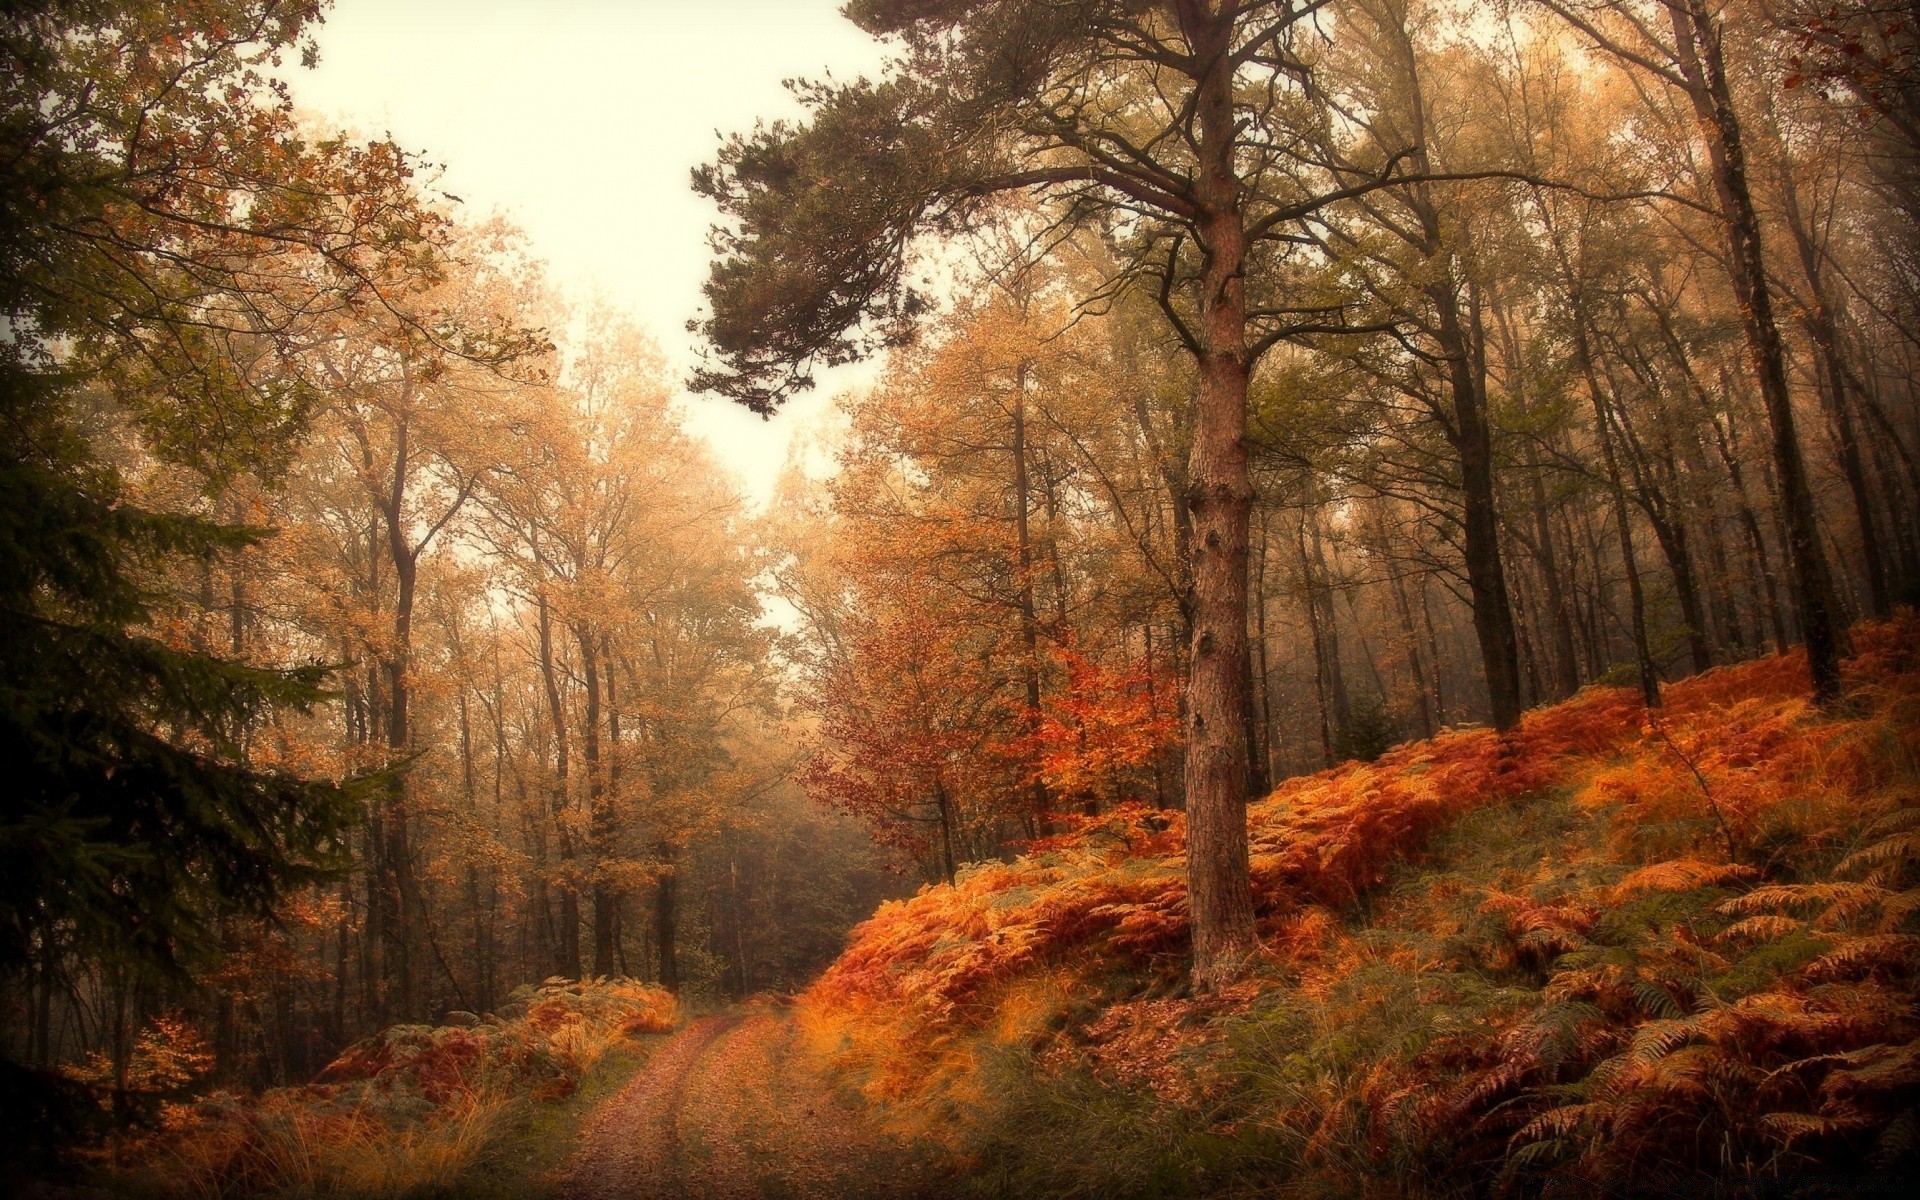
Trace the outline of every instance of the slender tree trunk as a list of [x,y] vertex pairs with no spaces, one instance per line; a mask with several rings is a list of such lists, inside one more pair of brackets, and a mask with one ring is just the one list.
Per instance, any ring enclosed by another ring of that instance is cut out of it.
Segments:
[[[1519,650],[1513,611],[1502,559],[1496,497],[1496,469],[1486,392],[1486,370],[1476,302],[1471,312],[1462,312],[1461,292],[1471,287],[1461,278],[1460,261],[1428,184],[1413,184],[1405,198],[1419,224],[1419,232],[1405,237],[1426,259],[1431,280],[1421,288],[1434,311],[1433,335],[1444,363],[1451,411],[1432,401],[1433,411],[1460,464],[1463,556],[1492,722],[1503,733],[1517,724],[1522,710]],[[1426,148],[1431,134],[1412,36],[1401,18],[1382,27],[1398,57],[1410,125],[1419,134],[1410,161],[1417,173],[1433,169]]]
[[396,584],[391,644],[385,666],[387,677],[387,746],[389,763],[395,767],[384,796],[381,820],[384,837],[383,858],[387,867],[382,927],[387,940],[389,984],[392,990],[390,1019],[408,1022],[417,1018],[416,973],[416,902],[412,869],[406,770],[399,767],[409,751],[411,621],[417,586],[418,559],[404,522],[406,486],[409,471],[410,427],[404,419],[397,424],[393,481],[385,512],[388,545]]
[[537,624],[540,665],[553,733],[555,774],[552,795],[552,817],[559,850],[559,912],[553,973],[568,978],[580,977],[580,921],[576,850],[568,824],[570,804],[569,755],[565,708],[560,697],[553,643],[551,609],[543,585],[537,593]]
[[1259,550],[1251,599],[1254,611],[1252,697],[1257,710],[1256,737],[1252,752],[1261,769],[1253,785],[1255,795],[1263,795],[1270,791],[1275,776],[1268,632],[1266,587],[1269,543],[1264,514],[1260,524]]
[[[1041,721],[1041,691],[1038,626],[1034,581],[1035,568],[1030,525],[1031,491],[1026,440],[1026,398],[1029,385],[1030,363],[1023,358],[1016,367],[1011,417],[1011,452],[1013,472],[1019,611],[1024,652],[1022,669],[1025,691],[1024,732],[1030,739],[1037,734]],[[1039,768],[1037,757],[1030,764],[1029,798],[1034,820],[1050,830],[1052,804]]]
[[1883,619],[1891,610],[1891,592],[1863,458],[1853,422],[1836,314],[1825,280],[1820,251],[1800,209],[1796,187],[1790,173],[1783,169],[1781,183],[1783,206],[1810,297],[1806,323],[1821,369],[1822,384],[1819,388],[1834,431],[1837,456],[1849,489],[1859,529],[1861,562],[1867,581],[1872,614]]
[[1415,709],[1422,736],[1430,739],[1437,730],[1420,651],[1419,638],[1413,619],[1404,577],[1399,564],[1386,550],[1383,523],[1383,554],[1387,555],[1389,583],[1406,648],[1409,670],[1415,701]]
[[944,880],[950,886],[957,880],[957,858],[954,843],[954,831],[955,817],[952,800],[943,780],[936,779],[934,783],[934,797],[939,828],[941,863]]
[[1429,650],[1429,661],[1434,664],[1433,677],[1433,698],[1434,720],[1443,728],[1447,723],[1446,695],[1443,677],[1444,661],[1441,656],[1431,611],[1430,598],[1426,576],[1421,576],[1419,592],[1422,622]]
[[1554,543],[1543,482],[1538,465],[1531,470],[1529,480],[1535,529],[1535,555],[1546,593],[1547,616],[1552,638],[1555,698],[1565,698],[1579,689],[1580,681],[1572,620]]
[[1569,255],[1558,230],[1548,223],[1549,236],[1567,289],[1576,369],[1585,383],[1595,420],[1595,435],[1601,448],[1623,568],[1629,592],[1630,630],[1641,693],[1649,710],[1660,707],[1659,675],[1652,659],[1646,625],[1644,592],[1633,543],[1631,515],[1613,434],[1614,418],[1610,396],[1595,363],[1590,331],[1585,274]]
[[[603,765],[600,752],[600,731],[602,716],[602,676],[599,640],[589,625],[576,625],[574,632],[581,656],[581,672],[585,706],[582,728],[582,761],[588,784],[589,849],[592,886],[593,976],[610,978],[615,972],[614,912],[615,899],[607,873],[612,855],[613,828],[607,805]],[[611,681],[613,664],[606,664],[605,676]]]
[[[1661,702],[1658,671],[1652,658],[1646,624],[1644,593],[1633,538],[1631,512],[1618,459],[1613,431],[1614,421],[1610,399],[1595,370],[1587,330],[1583,303],[1575,301],[1573,317],[1576,326],[1575,349],[1577,364],[1585,379],[1595,419],[1596,436],[1601,447],[1629,599],[1630,627],[1640,689],[1648,709],[1657,709]],[[1569,286],[1577,290],[1581,285],[1579,279],[1570,277]]]
[[1709,149],[1713,179],[1729,245],[1729,273],[1770,426],[1774,469],[1779,483],[1794,594],[1816,700],[1823,704],[1838,699],[1841,687],[1839,634],[1831,608],[1831,585],[1818,534],[1815,511],[1787,382],[1783,344],[1774,316],[1760,226],[1748,182],[1742,132],[1726,74],[1720,25],[1702,0],[1669,0],[1668,7],[1687,91]]
[[1328,648],[1312,562],[1309,554],[1306,533],[1306,515],[1303,511],[1299,537],[1299,545],[1306,610],[1315,667],[1315,686],[1320,718],[1319,729],[1323,766],[1331,768],[1337,762],[1333,693]]
[[[603,850],[602,882],[596,896],[596,905],[605,902],[609,907],[607,941],[611,950],[608,971],[596,973],[613,974],[614,958],[618,959],[618,973],[625,975],[625,964],[620,941],[621,916],[626,897],[623,891],[605,878],[605,862],[615,854],[613,822],[619,817],[612,807],[620,803],[620,786],[624,763],[622,728],[616,681],[615,659],[611,638],[603,634],[601,641],[601,661],[607,664],[603,680],[608,733],[608,743],[605,766],[606,787],[602,802]],[[598,959],[600,934],[596,928],[596,955]]]
[[1731,443],[1730,419],[1728,428],[1723,428],[1716,416],[1710,416],[1715,436],[1715,446],[1732,484],[1739,520],[1746,537],[1750,574],[1761,591],[1776,653],[1784,653],[1788,645],[1786,624],[1769,558],[1766,542],[1746,488],[1743,470],[1736,449]]
[[670,845],[663,843],[657,848],[661,859],[660,872],[655,884],[653,929],[658,966],[658,982],[669,991],[678,991],[679,983],[676,937],[678,888],[677,855]]

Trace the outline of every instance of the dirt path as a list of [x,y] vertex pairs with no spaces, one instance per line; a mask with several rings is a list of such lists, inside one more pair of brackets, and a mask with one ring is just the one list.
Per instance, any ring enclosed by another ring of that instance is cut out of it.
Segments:
[[930,1200],[940,1194],[923,1159],[879,1130],[863,1114],[843,1101],[810,1069],[793,1043],[791,1023],[779,1014],[757,1013],[701,1019],[686,1027],[659,1050],[645,1071],[600,1110],[578,1153],[562,1170],[561,1194],[572,1200],[837,1200],[844,1197],[872,1197],[876,1200]]

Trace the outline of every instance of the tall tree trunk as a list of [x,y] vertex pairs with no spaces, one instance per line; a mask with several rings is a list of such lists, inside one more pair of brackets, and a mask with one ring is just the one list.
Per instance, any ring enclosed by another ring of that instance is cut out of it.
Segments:
[[1537,463],[1529,473],[1535,541],[1534,552],[1546,594],[1547,616],[1551,634],[1555,698],[1566,698],[1579,689],[1580,679],[1572,619],[1556,553],[1541,472]]
[[1786,626],[1764,536],[1746,488],[1744,473],[1737,451],[1731,441],[1731,419],[1724,429],[1716,415],[1710,415],[1717,451],[1733,485],[1733,492],[1749,558],[1749,574],[1761,591],[1775,653],[1784,653],[1788,645]]
[[1750,193],[1742,132],[1726,74],[1720,25],[1703,0],[1667,0],[1682,73],[1690,86],[1686,89],[1709,150],[1714,184],[1729,245],[1729,273],[1770,426],[1774,469],[1779,484],[1795,602],[1806,647],[1815,700],[1827,704],[1838,698],[1841,687],[1839,634],[1831,608],[1831,585],[1820,543],[1813,500],[1787,383],[1783,344],[1774,316],[1759,219]]
[[1596,435],[1602,451],[1624,574],[1628,586],[1631,635],[1642,697],[1649,710],[1660,708],[1661,700],[1658,672],[1651,655],[1646,623],[1644,593],[1633,540],[1631,513],[1617,454],[1613,430],[1615,422],[1609,395],[1600,379],[1593,360],[1585,309],[1583,283],[1563,257],[1562,266],[1566,269],[1572,312],[1576,365],[1586,383],[1594,415]]
[[[1013,470],[1016,546],[1017,591],[1024,653],[1022,667],[1025,696],[1023,716],[1024,732],[1028,738],[1036,737],[1041,721],[1041,692],[1038,627],[1035,593],[1035,567],[1030,525],[1031,491],[1026,440],[1026,402],[1031,367],[1029,360],[1021,359],[1016,368],[1011,417],[1011,453]],[[1028,766],[1032,776],[1027,787],[1034,820],[1050,828],[1052,803],[1036,757]]]
[[1299,546],[1306,611],[1315,667],[1315,686],[1319,715],[1319,738],[1322,752],[1323,766],[1330,768],[1336,764],[1336,725],[1329,653],[1314,569],[1309,553],[1306,532],[1306,513],[1304,509],[1299,534]]
[[1651,654],[1646,625],[1644,593],[1633,543],[1631,514],[1614,440],[1612,398],[1602,381],[1594,356],[1584,268],[1570,257],[1561,234],[1549,218],[1547,225],[1549,238],[1566,287],[1572,331],[1575,366],[1585,384],[1594,416],[1596,437],[1601,448],[1623,568],[1628,586],[1631,640],[1643,699],[1650,710],[1660,707],[1659,678]]
[[1891,592],[1863,458],[1853,422],[1836,313],[1826,286],[1821,253],[1799,207],[1797,190],[1789,172],[1783,169],[1781,183],[1783,205],[1810,297],[1806,323],[1821,369],[1820,391],[1833,429],[1838,460],[1847,483],[1859,530],[1861,562],[1867,581],[1872,615],[1883,618],[1891,611]]
[[1381,522],[1381,551],[1388,561],[1388,580],[1406,649],[1410,677],[1416,702],[1415,709],[1422,737],[1431,738],[1437,730],[1421,655],[1418,633],[1415,626],[1400,561],[1391,554],[1386,541],[1384,518]]
[[[614,914],[615,902],[608,874],[612,852],[613,828],[607,805],[600,749],[600,731],[602,716],[602,678],[599,640],[590,625],[584,623],[576,625],[573,631],[581,656],[581,673],[585,707],[582,726],[582,765],[587,777],[590,869],[592,882],[593,976],[610,978],[615,972]],[[610,679],[614,669],[609,662],[605,674]]]
[[1316,506],[1308,510],[1307,521],[1312,559],[1308,569],[1310,578],[1317,576],[1318,584],[1309,591],[1319,607],[1318,626],[1324,644],[1329,697],[1331,702],[1335,761],[1348,756],[1354,732],[1354,722],[1351,692],[1345,681],[1344,661],[1336,611],[1333,600],[1334,579],[1326,558],[1321,528],[1320,508]]
[[[1472,616],[1487,687],[1490,713],[1495,728],[1504,732],[1517,724],[1522,708],[1517,636],[1501,555],[1490,422],[1453,280],[1448,278],[1426,290],[1437,311],[1436,338],[1445,357],[1452,409],[1445,427],[1461,466],[1463,553],[1471,599]],[[1431,213],[1429,239],[1436,246],[1442,245],[1437,215]]]
[[[1477,300],[1470,315],[1461,310],[1461,291],[1471,286],[1461,279],[1460,261],[1429,185],[1413,184],[1406,195],[1409,206],[1419,223],[1419,235],[1407,238],[1427,259],[1434,276],[1422,289],[1434,310],[1433,335],[1445,365],[1451,412],[1434,405],[1435,415],[1458,459],[1461,468],[1463,555],[1492,722],[1503,733],[1518,723],[1522,708],[1518,639],[1501,553],[1491,424],[1486,399],[1486,369]],[[1421,76],[1411,33],[1400,14],[1384,30],[1400,60],[1401,84],[1405,87],[1409,124],[1418,134],[1410,165],[1420,174],[1433,169],[1427,149],[1432,133],[1426,114]]]
[[1258,556],[1250,602],[1253,607],[1253,664],[1252,699],[1257,710],[1256,737],[1251,752],[1261,767],[1252,795],[1262,795],[1271,790],[1275,775],[1268,631],[1267,624],[1267,588],[1269,542],[1264,515],[1261,521]]
[[542,584],[536,594],[538,644],[542,680],[553,730],[555,775],[552,793],[552,817],[559,850],[559,915],[554,948],[554,973],[567,978],[580,977],[580,920],[576,849],[569,827],[570,792],[569,753],[565,708],[560,695],[553,643],[551,607]]
[[662,842],[658,848],[660,864],[654,892],[653,930],[658,966],[658,982],[669,991],[677,991],[680,985],[676,946],[678,886],[677,854],[671,845]]
[[933,787],[939,831],[940,862],[945,883],[951,886],[957,880],[957,857],[954,844],[955,818],[952,799],[942,779],[936,777]]
[[1434,721],[1443,728],[1447,723],[1446,693],[1443,678],[1443,668],[1444,660],[1441,656],[1431,609],[1427,578],[1423,575],[1420,580],[1419,594],[1422,622],[1429,650],[1429,661],[1434,664],[1433,677],[1433,697]]
[[[386,740],[389,764],[399,768],[409,753],[411,621],[417,588],[418,561],[405,524],[405,497],[409,470],[410,426],[404,419],[397,423],[392,485],[384,513],[388,545],[396,586],[390,645],[385,665],[388,702]],[[411,1021],[420,1015],[416,1010],[416,919],[407,797],[407,770],[395,768],[382,799],[383,857],[387,870],[382,926],[386,937],[388,976],[391,998],[390,1020]]]
[[[596,973],[613,974],[614,959],[618,959],[618,973],[626,974],[623,950],[620,944],[621,915],[626,897],[622,890],[604,879],[605,869],[604,862],[615,854],[613,822],[619,817],[612,807],[620,803],[620,786],[624,763],[622,728],[616,682],[616,661],[610,636],[602,635],[600,660],[607,665],[603,680],[608,733],[608,742],[605,766],[605,791],[602,803],[603,819],[603,881],[596,896],[596,905],[605,902],[609,907],[607,942],[610,949],[609,971]],[[596,927],[596,959],[600,956],[600,934]]]
[[1248,244],[1237,172],[1233,68],[1226,51],[1235,18],[1209,13],[1186,32],[1196,60],[1212,64],[1197,84],[1196,228],[1205,262],[1199,285],[1199,382],[1189,476],[1192,518],[1193,627],[1189,668],[1186,775],[1189,898],[1193,933],[1193,982],[1204,992],[1239,977],[1256,943],[1246,818],[1249,746],[1246,738],[1249,521],[1254,496],[1245,441],[1250,371],[1244,274]]
[[[1692,669],[1696,674],[1712,667],[1712,653],[1696,578],[1688,551],[1687,532],[1683,517],[1667,491],[1656,481],[1651,456],[1639,441],[1623,410],[1616,405],[1610,407],[1610,417],[1630,458],[1636,484],[1635,493],[1669,567],[1686,632]],[[1669,461],[1667,476],[1675,474]],[[1617,387],[1612,390],[1616,398],[1620,393]]]

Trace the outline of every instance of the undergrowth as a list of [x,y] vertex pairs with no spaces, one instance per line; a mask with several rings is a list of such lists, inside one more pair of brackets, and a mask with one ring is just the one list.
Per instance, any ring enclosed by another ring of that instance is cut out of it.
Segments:
[[117,1148],[121,1165],[108,1175],[116,1190],[160,1197],[397,1197],[484,1193],[503,1178],[520,1195],[524,1172],[496,1169],[499,1150],[542,1124],[542,1112],[573,1097],[582,1084],[617,1074],[611,1068],[636,1056],[636,1038],[672,1029],[678,1018],[674,999],[659,987],[626,980],[553,981],[517,990],[495,1015],[462,1014],[448,1025],[399,1025],[346,1049],[312,1084],[245,1096],[221,1093],[162,1107],[158,1126],[137,1142]]
[[1920,935],[1920,617],[1857,628],[1845,702],[1829,713],[1809,706],[1804,659],[1793,654],[1720,669],[1673,686],[1652,718],[1628,689],[1598,688],[1528,716],[1511,736],[1464,730],[1284,785],[1248,813],[1264,955],[1247,981],[1214,996],[1187,994],[1182,828],[1179,816],[1126,808],[880,911],[799,1005],[808,1043],[906,1133],[942,1140],[987,1195],[1117,1195],[1814,1194],[1913,1165],[1920,1139],[1920,1010],[1915,1005]]

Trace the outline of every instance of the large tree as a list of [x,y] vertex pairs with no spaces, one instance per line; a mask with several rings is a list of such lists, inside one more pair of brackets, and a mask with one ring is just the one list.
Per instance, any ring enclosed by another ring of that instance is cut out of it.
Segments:
[[1324,0],[853,0],[846,13],[868,33],[891,40],[900,52],[883,80],[803,85],[807,121],[771,124],[730,140],[694,184],[723,211],[704,330],[718,354],[696,382],[767,413],[824,366],[849,361],[906,332],[928,301],[911,285],[917,240],[976,228],[1005,192],[1039,192],[1065,229],[1098,227],[1121,249],[1115,285],[1145,288],[1198,366],[1188,483],[1192,521],[1192,616],[1186,775],[1195,982],[1208,987],[1231,977],[1255,943],[1244,815],[1248,786],[1248,526],[1253,497],[1245,439],[1248,382],[1265,352],[1284,339],[1340,324],[1338,313],[1303,297],[1294,223],[1339,199],[1387,185],[1409,161],[1396,153],[1379,172],[1345,171],[1313,152],[1329,117],[1311,83]]

